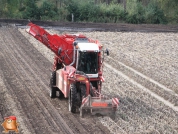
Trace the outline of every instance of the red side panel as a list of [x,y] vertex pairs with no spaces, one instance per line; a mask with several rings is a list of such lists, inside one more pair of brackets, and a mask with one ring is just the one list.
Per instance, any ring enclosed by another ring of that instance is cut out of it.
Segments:
[[64,70],[64,68],[62,69],[57,70],[56,73],[56,85],[63,93],[66,99],[67,98],[69,94],[70,84],[70,80],[69,82],[68,77],[70,73],[70,72],[75,71],[75,68],[71,66],[66,66]]

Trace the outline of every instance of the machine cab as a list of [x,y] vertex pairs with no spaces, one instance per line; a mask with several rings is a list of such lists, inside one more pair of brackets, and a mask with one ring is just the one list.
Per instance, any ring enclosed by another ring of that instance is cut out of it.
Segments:
[[88,77],[93,78],[97,78],[98,76],[98,57],[99,49],[97,44],[93,43],[78,43],[77,45],[78,49],[77,54],[77,70],[80,71],[81,71],[88,75]]

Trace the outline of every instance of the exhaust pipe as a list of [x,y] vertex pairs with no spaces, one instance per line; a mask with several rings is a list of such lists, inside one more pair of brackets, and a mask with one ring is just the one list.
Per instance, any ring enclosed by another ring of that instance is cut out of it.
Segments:
[[68,66],[72,66],[75,62],[76,49],[76,44],[77,46],[78,42],[74,42],[73,45],[74,45],[73,56],[73,62]]

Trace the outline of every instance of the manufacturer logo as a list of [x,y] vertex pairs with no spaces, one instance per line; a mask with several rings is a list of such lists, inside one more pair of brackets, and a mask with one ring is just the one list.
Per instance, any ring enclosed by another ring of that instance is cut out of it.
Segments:
[[15,131],[15,133],[19,133],[18,129],[19,123],[17,123],[17,121],[16,116],[8,116],[10,117],[6,117],[5,116],[4,121],[1,125],[2,125],[4,129],[3,133],[9,133],[9,131]]

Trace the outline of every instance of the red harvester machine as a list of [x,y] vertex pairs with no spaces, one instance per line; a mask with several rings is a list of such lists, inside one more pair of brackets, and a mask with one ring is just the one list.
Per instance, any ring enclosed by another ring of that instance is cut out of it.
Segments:
[[114,114],[118,107],[119,103],[119,98],[113,98],[111,99],[101,94],[102,83],[104,80],[102,70],[102,66],[105,52],[108,56],[110,52],[106,49],[104,52],[102,49],[102,45],[97,41],[88,38],[83,35],[78,34],[74,34],[52,35],[39,26],[32,23],[28,23],[29,28],[25,30],[35,38],[41,42],[55,53],[52,75],[50,81],[51,90],[50,91],[50,97],[55,99],[57,90],[59,93],[59,97],[61,98],[63,97],[68,98],[69,106],[69,110],[74,114],[79,107],[80,114],[83,118],[83,112],[87,109],[91,110],[91,113],[94,114],[99,113],[103,115]]

